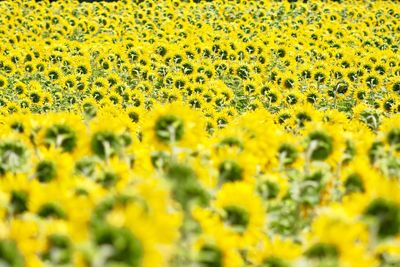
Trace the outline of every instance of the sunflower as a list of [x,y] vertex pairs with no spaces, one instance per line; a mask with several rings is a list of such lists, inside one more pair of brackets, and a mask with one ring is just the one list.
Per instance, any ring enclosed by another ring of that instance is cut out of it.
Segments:
[[399,190],[398,186],[395,185],[393,180],[386,179],[377,173],[376,175],[369,176],[368,178],[371,185],[368,190],[362,195],[352,197],[346,200],[343,204],[344,209],[355,217],[361,217],[365,223],[366,222],[370,229],[374,229],[373,235],[371,237],[376,239],[379,242],[383,242],[391,238],[397,238],[400,234],[399,222],[400,206],[400,201],[398,195],[396,195]]
[[[40,266],[41,262],[40,258],[36,255],[43,250],[44,246],[40,226],[36,219],[32,218],[18,219],[18,218],[10,220],[8,227],[9,235],[8,239],[1,241],[1,246],[9,251],[7,257],[2,257],[5,261],[12,266],[24,266],[24,264],[34,266]],[[37,236],[38,238],[33,239],[32,236]]]
[[[67,186],[63,184],[53,183],[42,184],[37,180],[33,180],[30,185],[31,187],[29,197],[28,205],[28,210],[44,220],[48,219],[57,221],[68,220],[68,215],[66,205],[70,205],[73,204],[73,198],[69,197],[68,194],[69,191]],[[46,190],[47,194],[42,194],[43,190]]]
[[[48,183],[53,181],[57,181],[61,183],[67,183],[68,179],[72,179],[69,177],[72,175],[74,166],[74,161],[70,154],[64,153],[58,153],[61,152],[54,149],[40,149],[36,152],[39,158],[32,160],[31,164],[33,165],[31,177],[37,180],[42,183]],[[59,160],[54,161],[55,157]]]
[[380,106],[382,107],[383,111],[388,112],[386,113],[391,113],[395,112],[395,108],[396,108],[398,102],[396,98],[391,95],[387,94],[389,95],[384,96],[379,102],[380,102]]
[[[211,234],[217,231],[225,235],[235,247],[246,249],[255,244],[262,233],[266,219],[264,215],[264,208],[261,198],[255,192],[254,186],[244,182],[237,182],[223,185],[221,189],[217,192],[215,200],[211,205],[215,212],[208,209],[197,208],[193,210],[193,217],[198,220],[205,234]],[[232,195],[236,195],[235,199],[230,198]]]
[[369,177],[374,177],[379,176],[376,170],[372,169],[367,171],[366,167],[369,168],[369,163],[366,159],[358,158],[357,161],[344,167],[341,171],[341,185],[345,195],[349,195],[350,199],[352,194],[357,193],[361,193],[370,192],[375,184],[371,181],[374,179],[369,179]]
[[228,183],[240,181],[244,181],[252,183],[254,182],[254,177],[256,173],[256,169],[257,163],[255,156],[250,153],[251,152],[237,154],[234,149],[230,149],[229,147],[221,147],[218,152],[212,155],[211,159],[214,166],[214,177],[216,185],[222,185]]
[[104,89],[108,90],[108,82],[106,78],[98,77],[93,81],[92,86],[93,88],[98,89]]
[[316,87],[312,86],[308,88],[307,87],[305,94],[306,92],[306,99],[308,103],[313,104],[317,104],[319,99],[321,99],[321,92],[318,91]]
[[59,82],[62,78],[62,73],[58,68],[52,67],[46,71],[46,76],[50,81],[55,82]]
[[152,110],[144,119],[144,126],[143,124],[144,133],[143,137],[146,143],[154,145],[157,148],[167,148],[172,146],[187,147],[196,147],[200,142],[198,133],[203,132],[205,128],[204,123],[197,112],[179,103],[176,102],[171,104],[159,105]]
[[[172,209],[171,203],[167,192],[160,182],[154,179],[149,179],[132,188],[130,195],[122,195],[111,202],[112,206],[111,210],[104,214],[98,213],[94,219],[92,230],[96,246],[109,245],[115,248],[110,258],[106,261],[130,264],[132,266],[165,266],[174,251],[172,246],[179,236],[178,230],[180,225],[181,219],[180,213]],[[121,247],[117,242],[121,238],[125,240],[125,245]],[[97,219],[104,217],[105,221]],[[156,249],[163,246],[163,250]],[[133,191],[136,195],[132,195]]]
[[355,221],[350,218],[346,217],[346,214],[339,210],[328,210],[330,211],[324,212],[314,219],[311,227],[311,231],[306,234],[306,242],[303,254],[307,259],[309,264],[335,264],[339,266],[372,266],[377,263],[374,258],[369,254],[367,249],[368,241],[368,231],[363,223]]
[[76,115],[61,113],[48,115],[46,120],[40,120],[39,115],[32,118],[35,123],[40,126],[40,131],[34,134],[34,139],[36,143],[47,148],[54,148],[67,153],[78,155],[81,153],[85,153],[85,147],[87,142],[85,129],[81,119]]
[[77,109],[78,111],[79,109],[85,119],[91,119],[97,116],[98,110],[97,103],[95,99],[90,97],[87,97],[80,103],[76,105],[80,105],[79,106]]
[[297,82],[297,77],[292,73],[289,72],[289,74],[285,74],[285,77],[283,78],[282,85],[284,88],[285,89],[293,89],[297,86],[298,80]]
[[110,86],[111,87],[113,87],[119,83],[121,79],[117,73],[109,73],[111,74],[107,75],[106,79],[107,79]]
[[8,84],[8,79],[7,81],[6,77],[2,76],[0,76],[0,90],[5,90],[3,89],[7,88]]
[[252,262],[258,264],[268,266],[291,266],[290,263],[294,263],[301,256],[301,252],[302,248],[301,245],[288,238],[283,238],[279,236],[265,237],[260,238],[261,244],[250,251],[249,256]]
[[91,71],[91,67],[90,62],[86,61],[88,60],[84,60],[79,62],[78,62],[75,67],[75,70],[76,74],[81,75],[85,75],[90,73]]
[[303,103],[305,104],[294,105],[296,106],[292,106],[286,111],[293,115],[292,116],[293,124],[294,128],[300,129],[304,127],[308,123],[314,121],[321,121],[320,114],[312,105],[308,103]]
[[353,108],[353,117],[363,123],[367,126],[372,130],[378,129],[379,126],[381,122],[381,117],[382,111],[378,109],[375,109],[365,104],[361,103],[359,104]]
[[[119,118],[115,116],[115,114],[105,112],[101,112],[98,116],[90,121],[90,130],[91,134],[90,141],[90,149],[93,154],[103,160],[108,160],[112,157],[121,155],[120,154],[127,145],[125,135],[124,135],[127,129],[128,123],[124,123],[125,121],[129,122],[129,118],[120,116]],[[104,125],[99,122],[106,120],[110,122],[108,125]]]
[[27,94],[26,93],[27,88],[26,84],[20,81],[17,81],[14,86],[14,87],[16,94],[21,95]]
[[137,107],[135,106],[131,106],[126,108],[126,113],[129,117],[130,118],[132,123],[142,125],[144,122],[143,118],[144,118],[146,111],[144,107],[142,106]]
[[206,266],[235,267],[239,267],[243,265],[243,260],[238,250],[233,246],[229,243],[229,239],[227,240],[226,236],[217,231],[212,234],[204,234],[194,243],[193,247],[193,251],[195,262],[202,265]]
[[187,102],[190,107],[194,109],[201,109],[203,106],[203,102],[204,100],[196,94],[193,94],[187,98]]
[[62,81],[60,83],[63,89],[67,90],[71,90],[77,86],[76,77],[74,75],[70,74],[71,75],[66,75],[62,77]]

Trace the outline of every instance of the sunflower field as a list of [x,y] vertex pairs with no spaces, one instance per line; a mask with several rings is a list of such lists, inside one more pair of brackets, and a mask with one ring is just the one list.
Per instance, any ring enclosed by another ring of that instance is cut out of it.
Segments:
[[41,1],[7,0],[0,3],[0,267],[248,267],[400,267],[400,5],[394,1],[297,1],[207,0]]

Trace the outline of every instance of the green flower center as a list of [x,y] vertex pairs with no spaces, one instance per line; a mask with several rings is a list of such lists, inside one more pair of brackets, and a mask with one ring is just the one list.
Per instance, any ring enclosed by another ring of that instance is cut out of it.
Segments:
[[76,134],[69,126],[65,125],[55,125],[47,129],[47,130],[45,134],[45,142],[47,146],[51,146],[52,145],[56,147],[57,148],[62,148],[63,152],[71,152],[76,148],[77,144],[77,138]]
[[237,147],[241,149],[243,149],[243,145],[241,141],[238,138],[234,137],[227,137],[223,139],[219,144],[220,147],[226,146],[231,147]]
[[86,103],[82,106],[85,116],[90,119],[91,118],[95,117],[97,114],[96,108],[91,104],[90,103]]
[[114,186],[118,179],[118,177],[115,173],[111,172],[106,172],[97,180],[105,187],[109,187]]
[[198,258],[198,262],[201,267],[221,267],[223,266],[222,259],[223,256],[221,251],[216,247],[211,245],[204,245],[201,249]]
[[39,163],[36,168],[36,174],[39,181],[45,183],[45,182],[49,182],[55,178],[57,174],[55,164],[51,161],[46,160],[39,162]]
[[171,159],[169,155],[167,153],[160,151],[162,152],[156,152],[152,153],[151,158],[151,162],[154,167],[161,170],[166,168],[170,163]]
[[16,171],[24,167],[24,166],[27,162],[27,151],[25,147],[21,144],[17,142],[5,141],[7,142],[0,143],[0,174],[1,174],[7,171]]
[[83,175],[87,177],[89,177],[93,175],[95,171],[95,163],[92,159],[88,158],[84,158],[76,162],[75,166],[75,170],[78,174]]
[[279,149],[278,152],[279,159],[283,161],[281,162],[286,166],[291,164],[296,160],[297,156],[297,152],[295,148],[292,145],[288,144],[282,144]]
[[335,259],[339,257],[339,252],[336,246],[332,244],[324,243],[317,243],[310,247],[305,253],[305,255],[309,258],[314,259],[318,259],[320,260],[328,258]]
[[224,160],[219,166],[219,180],[222,182],[232,182],[242,180],[243,176],[243,170],[239,164],[232,160]]
[[261,196],[265,199],[268,200],[273,199],[277,197],[279,193],[279,185],[271,181],[265,181],[258,186],[258,191]]
[[32,93],[31,92],[30,97],[33,103],[39,103],[40,99],[40,95],[36,93]]
[[11,129],[12,129],[19,133],[23,133],[24,131],[24,127],[22,123],[20,122],[16,122],[11,125]]
[[103,131],[104,132],[99,132],[94,134],[91,141],[91,148],[94,154],[95,154],[102,159],[107,159],[112,156],[113,156],[119,152],[122,146],[121,141],[115,134],[111,132]]
[[141,266],[141,264],[143,257],[143,248],[140,241],[134,237],[132,233],[128,229],[124,228],[118,228],[110,226],[106,224],[99,224],[94,230],[94,237],[96,245],[102,247],[111,247],[109,254],[110,254],[106,259],[106,266],[126,266],[137,267]]
[[139,122],[139,115],[135,112],[129,112],[129,113],[128,115],[132,122],[136,123]]
[[65,219],[66,217],[66,215],[62,208],[57,204],[55,203],[44,203],[40,208],[37,214],[38,214],[39,217],[46,218]]
[[223,217],[224,221],[236,231],[240,233],[243,233],[246,229],[248,225],[249,221],[249,216],[248,212],[244,209],[240,207],[234,206],[228,206],[224,208],[225,213]]
[[385,238],[394,236],[400,233],[400,208],[397,204],[384,199],[379,198],[371,202],[364,212],[365,215],[373,217],[375,221],[377,229],[377,233],[380,238]]
[[28,195],[26,192],[22,191],[13,191],[11,194],[11,198],[10,202],[11,206],[11,210],[12,214],[20,214],[26,211],[27,211],[27,207]]
[[283,260],[279,258],[275,257],[269,257],[265,259],[260,267],[289,267],[289,265]]
[[58,265],[67,264],[71,262],[72,254],[72,248],[71,243],[67,236],[59,235],[52,235],[48,237],[48,249],[42,254],[42,258],[43,260],[51,262],[53,264]]
[[169,143],[173,143],[182,139],[184,132],[184,125],[182,120],[173,115],[164,115],[166,116],[161,116],[156,122],[155,126],[155,130],[157,138],[162,142]]
[[346,191],[347,194],[357,192],[364,192],[365,190],[364,186],[363,181],[359,175],[355,173],[348,176],[344,184]]
[[325,160],[332,153],[333,149],[333,141],[331,137],[326,134],[322,132],[314,132],[309,135],[310,141],[308,149],[309,149],[310,154],[310,158],[313,160]]
[[57,71],[50,71],[48,76],[50,76],[48,77],[52,80],[57,80],[59,77],[59,75]]
[[396,151],[400,151],[400,129],[398,128],[394,128],[396,129],[392,129],[387,135],[387,141],[390,145],[396,149]]

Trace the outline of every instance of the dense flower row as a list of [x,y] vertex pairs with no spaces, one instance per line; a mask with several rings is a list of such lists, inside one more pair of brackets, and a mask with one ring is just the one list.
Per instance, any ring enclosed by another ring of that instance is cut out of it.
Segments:
[[109,3],[82,3],[69,1],[2,1],[0,5],[0,265],[11,266],[172,267],[195,266],[204,267],[369,266],[400,266],[400,66],[399,62],[400,7],[392,2],[306,3],[273,3],[269,1],[120,1]]

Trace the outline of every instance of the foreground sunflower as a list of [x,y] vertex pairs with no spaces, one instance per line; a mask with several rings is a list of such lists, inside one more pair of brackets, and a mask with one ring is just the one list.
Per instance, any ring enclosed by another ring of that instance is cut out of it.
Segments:
[[181,0],[165,1],[144,0],[126,1],[26,1],[0,1],[0,266],[175,267],[287,267],[291,266],[318,267],[364,266],[379,267],[400,266],[400,123],[399,4],[381,1],[281,2],[237,0],[198,1]]

